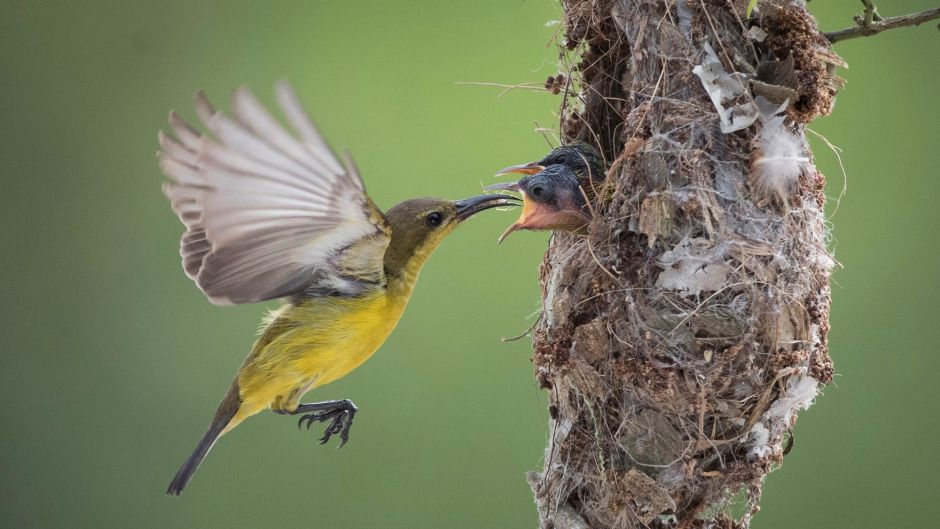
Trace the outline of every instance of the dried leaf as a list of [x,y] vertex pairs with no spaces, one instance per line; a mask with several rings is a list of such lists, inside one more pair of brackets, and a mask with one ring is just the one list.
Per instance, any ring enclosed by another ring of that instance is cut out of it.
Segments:
[[671,233],[676,207],[673,201],[665,195],[657,193],[647,196],[643,201],[640,208],[638,231],[648,237],[647,243],[651,247],[654,245],[658,237]]
[[664,253],[657,264],[665,270],[658,275],[656,286],[668,290],[677,291],[683,297],[694,296],[704,292],[715,291],[725,286],[731,267],[724,262],[723,256],[724,252],[712,246],[711,242],[703,238],[684,239],[671,250]]
[[748,127],[756,121],[760,114],[753,102],[749,100],[743,103],[726,107],[726,102],[731,102],[747,94],[746,85],[746,77],[739,73],[727,74],[720,60],[710,45],[706,43],[704,47],[706,52],[703,62],[693,68],[692,72],[701,79],[703,85],[718,113],[722,132],[729,133]]
[[634,469],[630,469],[622,481],[628,497],[632,499],[635,507],[634,512],[644,525],[651,523],[656,517],[665,512],[675,511],[676,505],[672,497],[654,480],[645,474]]

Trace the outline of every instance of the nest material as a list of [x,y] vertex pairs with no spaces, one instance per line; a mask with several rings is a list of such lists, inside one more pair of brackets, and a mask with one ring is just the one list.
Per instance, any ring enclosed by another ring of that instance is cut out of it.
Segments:
[[[589,235],[555,234],[541,269],[544,317],[536,330],[534,362],[539,383],[550,391],[551,434],[543,471],[529,476],[544,527],[746,527],[757,508],[764,476],[782,461],[797,411],[810,405],[820,388],[832,380],[832,365],[828,353],[829,275],[834,262],[827,250],[824,179],[809,162],[783,195],[762,193],[750,174],[762,122],[725,134],[718,111],[692,68],[704,61],[706,43],[717,52],[725,69],[755,83],[745,85],[745,96],[783,94],[788,98],[782,107],[789,132],[805,142],[802,124],[831,109],[837,81],[831,74],[832,53],[801,2],[761,1],[764,12],[754,21],[742,21],[745,2],[634,0],[569,0],[565,5],[566,42],[562,61],[575,54],[581,61],[562,75],[568,85],[561,111],[564,137],[589,141],[600,147],[612,167],[594,208]],[[734,519],[729,507],[744,490],[745,514]]]

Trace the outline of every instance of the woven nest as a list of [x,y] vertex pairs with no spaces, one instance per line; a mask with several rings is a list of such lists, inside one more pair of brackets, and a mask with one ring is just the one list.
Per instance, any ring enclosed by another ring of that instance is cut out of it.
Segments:
[[[743,23],[725,3],[587,0],[567,2],[560,79],[564,80],[562,114],[563,137],[594,142],[604,153],[612,167],[592,206],[594,218],[587,235],[555,234],[541,270],[545,312],[534,336],[536,377],[550,392],[551,437],[543,471],[529,475],[544,527],[746,527],[757,508],[764,477],[787,453],[797,411],[808,406],[833,375],[827,347],[830,272],[835,262],[827,250],[824,179],[808,160],[774,193],[754,180],[767,119],[727,133],[718,108],[693,69],[706,60],[705,44],[717,51],[720,69],[742,73],[744,91],[738,109],[759,94],[787,95],[777,121],[808,157],[802,125],[831,108],[838,79],[830,73],[835,59],[803,5],[768,5],[755,21]],[[736,517],[731,514],[734,502],[745,504]]]

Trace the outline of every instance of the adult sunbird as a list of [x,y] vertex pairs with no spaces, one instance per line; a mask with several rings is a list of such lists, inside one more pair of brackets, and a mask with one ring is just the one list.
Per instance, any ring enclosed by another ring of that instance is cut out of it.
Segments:
[[205,434],[169,485],[166,493],[178,496],[217,439],[250,416],[269,408],[280,414],[302,414],[299,424],[329,421],[320,444],[339,434],[341,446],[346,443],[357,407],[349,400],[300,404],[305,392],[340,378],[366,361],[388,337],[405,309],[421,269],[434,250],[457,225],[482,210],[518,204],[512,196],[484,195],[458,201],[429,198],[406,200],[383,214],[368,196],[358,172],[348,155],[340,163],[288,84],[281,82],[275,87],[278,104],[298,137],[284,129],[247,88],[237,88],[232,97],[234,119],[216,111],[202,92],[196,93],[197,116],[216,139],[201,134],[174,112],[168,117],[175,139],[160,132],[159,165],[169,179],[162,190],[186,228],[181,241],[182,268],[214,305],[238,304],[285,298],[285,304],[266,319],[265,325],[218,408]]
[[510,166],[498,171],[497,175],[516,173],[526,175],[515,182],[501,183],[487,186],[486,190],[508,190],[520,192],[524,201],[523,210],[518,220],[507,228],[499,239],[500,243],[512,232],[518,230],[559,230],[579,232],[592,220],[587,200],[595,195],[596,190],[605,177],[604,165],[598,151],[586,143],[576,142],[555,148],[541,160]]

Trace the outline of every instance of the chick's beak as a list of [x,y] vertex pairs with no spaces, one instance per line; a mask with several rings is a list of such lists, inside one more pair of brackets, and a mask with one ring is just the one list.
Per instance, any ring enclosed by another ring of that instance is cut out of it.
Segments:
[[581,212],[574,209],[566,208],[556,209],[549,205],[532,200],[521,190],[524,199],[523,209],[519,218],[516,222],[508,227],[498,239],[499,244],[513,232],[519,230],[553,230],[558,229],[574,231],[586,225],[589,220]]
[[480,195],[457,201],[454,204],[456,211],[456,218],[458,222],[463,221],[480,212],[491,208],[520,205],[519,199],[513,196],[494,194],[488,195]]
[[484,188],[485,191],[502,190],[520,192],[522,191],[518,182],[503,182],[489,185]]
[[[549,209],[544,206],[531,200],[522,192],[524,198],[522,211],[518,220],[507,228],[498,239],[498,243],[502,243],[512,232],[522,229],[527,229],[531,228],[533,219],[543,216],[542,210]],[[518,185],[515,190],[519,190]]]
[[531,162],[527,163],[509,166],[497,171],[496,176],[514,173],[517,174],[533,175],[544,170],[544,167],[537,162]]

